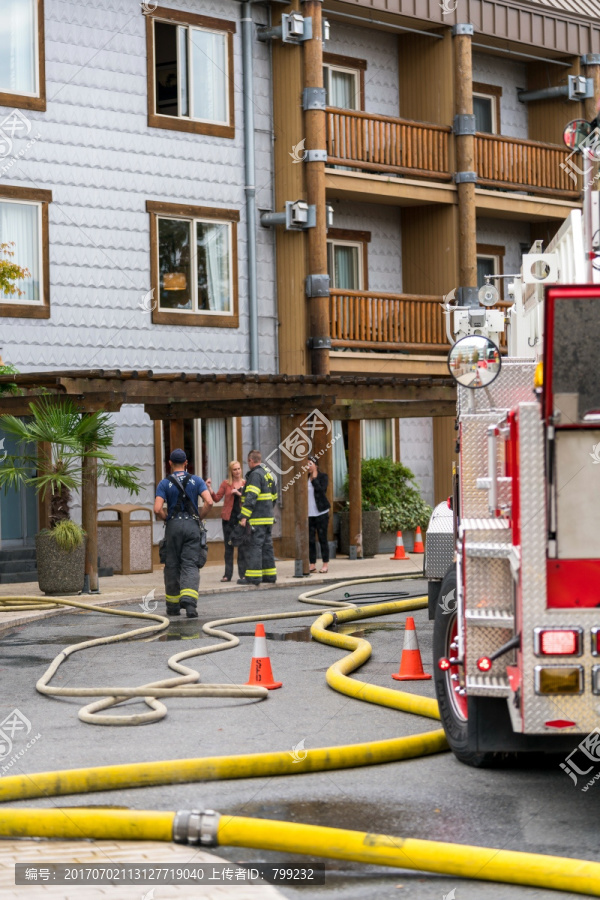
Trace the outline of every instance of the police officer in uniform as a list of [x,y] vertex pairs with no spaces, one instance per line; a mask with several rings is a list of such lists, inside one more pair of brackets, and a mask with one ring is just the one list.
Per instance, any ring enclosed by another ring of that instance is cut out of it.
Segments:
[[252,450],[248,456],[249,471],[246,475],[246,479],[239,518],[239,524],[244,528],[248,521],[252,527],[252,535],[246,551],[246,569],[244,578],[238,579],[238,584],[258,585],[262,583],[276,583],[276,571],[272,537],[273,515],[274,505],[277,498],[275,478],[268,468],[262,464],[260,451]]
[[[189,475],[186,471],[187,461],[185,451],[176,448],[170,455],[171,474],[160,482],[157,488],[154,509],[155,514],[166,522],[164,550],[160,560],[165,562],[164,574],[167,614],[171,616],[180,616],[180,607],[185,608],[187,617],[196,618],[200,576],[199,569],[206,560],[205,530],[201,522],[207,515],[213,503],[208,487],[201,477]],[[198,510],[198,497],[203,499],[203,508]],[[166,500],[167,512],[162,508]]]

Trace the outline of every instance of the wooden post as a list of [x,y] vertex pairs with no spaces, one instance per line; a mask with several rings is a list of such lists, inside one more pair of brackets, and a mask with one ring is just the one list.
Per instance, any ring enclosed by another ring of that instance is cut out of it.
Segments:
[[[316,207],[316,227],[308,229],[308,275],[327,275],[327,270],[325,161],[307,160],[304,164],[306,169],[307,203]],[[323,293],[309,298],[309,333],[313,342],[311,360],[313,374],[330,374],[329,348],[330,334],[329,309],[329,297]],[[304,85],[305,89],[323,88],[322,0],[307,0],[303,5],[304,16],[312,18],[312,39],[304,42]],[[326,111],[322,108],[305,110],[304,116],[306,145],[306,151],[326,150]]]
[[348,425],[348,448],[349,464],[348,468],[349,480],[349,559],[362,558],[363,554],[362,547],[362,496],[361,473],[361,425],[360,420],[349,420]]
[[[475,183],[461,181],[457,186],[458,212],[458,233],[459,285],[465,287],[477,286],[476,230]],[[472,66],[471,26],[471,33],[459,33],[463,29],[467,30],[468,26],[455,25],[453,30],[454,40],[455,82],[455,111],[458,116],[473,115]],[[456,152],[456,172],[462,173],[475,171],[474,145],[474,135],[463,134],[455,136]]]
[[184,440],[184,419],[171,419],[169,422],[170,446],[170,452],[179,448],[186,450],[183,446]]
[[[288,483],[293,477],[298,476],[286,492],[290,500],[294,516],[295,576],[309,575],[308,524],[308,492],[306,467],[306,458],[294,461],[293,471],[289,475]],[[306,416],[302,415],[296,415],[291,418],[292,431],[300,427]]]
[[98,572],[98,541],[97,518],[97,459],[91,458],[82,458],[82,526],[87,535],[85,558],[85,573],[84,592],[99,593]]
[[[588,63],[585,69],[586,76],[593,79],[594,88],[593,97],[585,101],[584,110],[584,117],[589,121],[595,119],[597,115],[600,116],[600,111],[597,106],[600,102],[600,54],[596,54],[590,57],[596,61]],[[593,190],[600,190],[600,186],[598,176],[600,169],[597,163],[594,163],[592,176],[594,179]]]
[[[50,523],[51,492],[48,490],[43,498],[41,492],[38,496],[38,517],[39,521],[38,530],[49,529]],[[38,458],[41,460],[50,460],[51,446],[49,442],[38,442]]]

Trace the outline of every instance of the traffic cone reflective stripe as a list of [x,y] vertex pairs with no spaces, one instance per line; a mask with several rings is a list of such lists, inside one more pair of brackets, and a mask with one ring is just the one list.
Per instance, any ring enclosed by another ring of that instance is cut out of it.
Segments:
[[249,680],[246,684],[264,687],[270,690],[280,688],[283,684],[280,682],[275,682],[273,677],[270,660],[268,655],[264,625],[259,623],[256,627],[255,632],[253,655],[251,663]]
[[421,528],[417,526],[414,545],[413,550],[414,553],[424,553],[425,550],[422,538]]
[[404,645],[402,653],[399,672],[391,675],[396,680],[424,680],[431,679],[432,676],[424,672],[415,627],[414,618],[409,616],[406,620],[405,631]]
[[394,556],[389,559],[393,559],[391,560],[409,559],[409,558],[404,548],[402,536],[402,532],[399,530],[397,533],[396,544]]

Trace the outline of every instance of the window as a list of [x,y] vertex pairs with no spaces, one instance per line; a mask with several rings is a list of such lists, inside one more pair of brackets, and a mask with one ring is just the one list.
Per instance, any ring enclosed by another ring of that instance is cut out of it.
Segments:
[[500,121],[500,98],[502,94],[502,88],[497,86],[473,82],[473,110],[475,115],[476,131],[480,133],[498,134],[501,132]]
[[233,81],[233,34],[236,28],[233,22],[159,8],[147,20],[147,36],[150,80],[148,92],[150,126],[200,133],[230,138],[234,138]]
[[[503,275],[503,261],[505,250],[504,246],[477,244],[477,287],[481,287],[486,283],[485,278],[486,275]],[[498,290],[501,300],[503,296],[503,279],[499,279],[491,282]]]
[[388,419],[380,419],[370,420],[366,419],[361,422],[362,428],[362,455],[363,459],[370,459],[386,457],[393,458],[393,439],[392,420]]
[[364,110],[364,74],[367,64],[365,60],[351,58],[335,54],[323,53],[324,65],[323,73],[327,99],[327,106],[344,109],[357,110]]
[[[204,478],[211,477],[213,490],[217,491],[220,484],[228,475],[228,463],[236,458],[237,419],[229,418],[207,419],[184,419],[184,429],[183,448],[188,456],[188,470],[190,474],[197,474]],[[172,449],[170,445],[170,437],[168,423],[163,423],[162,436],[162,459],[167,462]],[[170,471],[169,464],[165,461],[163,473],[160,477],[165,477]]]
[[367,244],[371,238],[371,233],[346,229],[329,229],[327,242],[328,266],[331,287],[340,290],[354,290],[361,291],[367,289],[368,267]]
[[0,316],[39,318],[49,318],[48,209],[48,204],[52,199],[51,192],[0,186],[0,244],[11,244],[11,261],[28,270],[31,276],[14,284],[23,293],[7,296],[0,292]]
[[39,110],[45,110],[44,43],[44,13],[43,0],[0,0],[0,105]]
[[182,324],[238,327],[237,266],[237,231],[238,211],[205,207],[189,207],[172,204],[147,202],[147,208],[151,215],[151,250],[152,284],[156,306],[153,312],[153,322],[160,324]]

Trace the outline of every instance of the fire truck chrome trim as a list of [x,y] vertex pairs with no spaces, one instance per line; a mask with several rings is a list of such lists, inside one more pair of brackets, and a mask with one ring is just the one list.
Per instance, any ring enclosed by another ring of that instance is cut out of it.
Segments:
[[600,656],[600,651],[598,643],[598,636],[600,633],[600,627],[591,627],[591,651],[593,656]]

